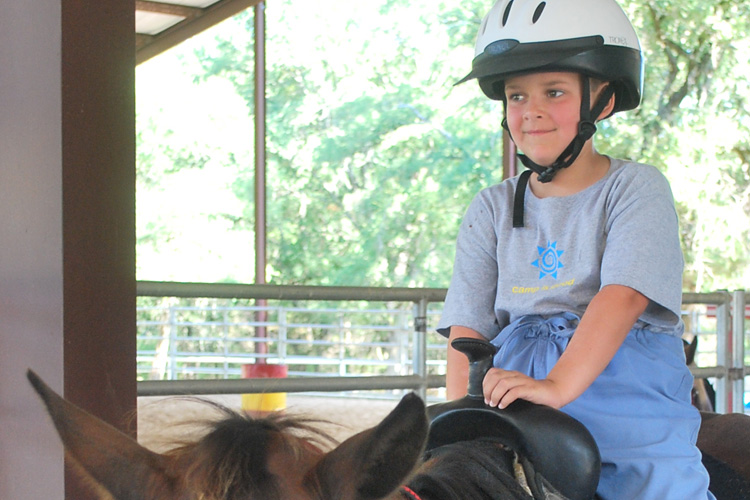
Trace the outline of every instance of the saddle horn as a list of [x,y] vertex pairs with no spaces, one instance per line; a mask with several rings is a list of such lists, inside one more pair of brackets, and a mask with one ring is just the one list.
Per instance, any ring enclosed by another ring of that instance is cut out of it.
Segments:
[[483,398],[483,380],[487,372],[492,366],[494,356],[497,350],[495,346],[488,342],[472,338],[457,338],[450,344],[453,348],[467,356],[469,363],[469,376],[467,390],[467,396],[474,398]]
[[559,410],[523,400],[516,400],[504,409],[487,406],[484,402],[482,384],[485,375],[491,367],[497,348],[489,342],[477,339],[460,338],[454,340],[451,345],[468,357],[470,366],[467,396],[461,399],[428,406],[428,413],[431,423],[426,450],[431,450],[447,444],[484,438],[494,438],[527,459],[530,466],[524,468],[533,481],[546,482],[569,500],[589,500],[594,498],[601,469],[601,461],[598,448],[592,436],[582,423]]

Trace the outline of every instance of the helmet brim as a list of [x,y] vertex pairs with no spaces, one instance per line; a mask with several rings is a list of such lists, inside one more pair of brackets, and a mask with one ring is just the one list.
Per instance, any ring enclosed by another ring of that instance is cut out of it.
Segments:
[[615,111],[619,111],[636,108],[640,102],[642,83],[642,59],[638,50],[626,46],[606,45],[600,35],[575,39],[546,42],[520,43],[514,40],[501,40],[488,45],[482,53],[474,59],[471,72],[455,85],[477,78],[482,90],[490,99],[504,100],[504,83],[508,78],[530,73],[564,71],[575,72],[611,83],[615,89],[616,100]]
[[549,42],[520,43],[515,40],[499,40],[488,45],[482,53],[475,57],[472,63],[472,71],[456,84],[464,83],[469,80],[492,76],[508,77],[532,71],[587,51],[603,46],[603,39],[599,36],[592,36],[583,38]]

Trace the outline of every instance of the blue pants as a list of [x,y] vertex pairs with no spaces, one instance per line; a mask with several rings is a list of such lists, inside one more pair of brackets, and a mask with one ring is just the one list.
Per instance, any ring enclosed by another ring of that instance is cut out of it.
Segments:
[[[581,396],[561,409],[583,423],[590,431],[599,447],[602,459],[602,471],[597,493],[603,500],[715,500],[708,490],[709,477],[701,462],[701,454],[695,445],[700,424],[700,414],[691,404],[690,394],[693,378],[685,362],[682,339],[637,328],[631,331],[609,365]],[[494,366],[523,373],[536,379],[545,378],[566,347],[578,324],[579,318],[572,314],[564,313],[546,319],[540,316],[524,316],[506,327],[491,343],[501,347],[494,360]]]

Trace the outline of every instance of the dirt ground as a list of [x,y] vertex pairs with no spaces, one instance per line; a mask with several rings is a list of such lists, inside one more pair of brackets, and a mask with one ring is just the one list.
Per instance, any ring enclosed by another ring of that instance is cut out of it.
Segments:
[[[217,419],[219,415],[210,405],[192,400],[178,397],[139,397],[138,402],[138,441],[143,445],[155,451],[163,451],[173,446],[175,442],[193,440],[202,427],[195,422]],[[398,399],[370,399],[315,396],[288,394],[285,413],[327,421],[319,427],[339,442],[360,431],[378,424],[398,403]],[[240,395],[204,396],[233,410],[242,410],[242,405]]]

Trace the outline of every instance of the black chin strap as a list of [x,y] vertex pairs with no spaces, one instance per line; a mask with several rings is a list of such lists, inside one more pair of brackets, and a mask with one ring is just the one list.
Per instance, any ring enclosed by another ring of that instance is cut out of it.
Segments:
[[[609,84],[605,87],[594,106],[589,108],[590,96],[590,79],[584,76],[582,80],[582,96],[580,110],[580,118],[577,135],[552,164],[548,166],[539,165],[525,155],[519,153],[517,156],[528,170],[520,175],[514,198],[513,227],[524,227],[523,221],[525,192],[529,177],[532,171],[538,174],[538,180],[543,183],[550,182],[558,171],[573,164],[578,157],[585,143],[593,136],[597,129],[595,123],[596,118],[601,114],[614,93],[614,89]],[[505,118],[502,123],[504,128],[510,133]]]
[[550,182],[558,171],[571,165],[578,157],[586,141],[592,137],[596,131],[596,127],[594,123],[587,121],[581,121],[579,124],[578,134],[576,136],[556,160],[550,165],[545,167],[534,162],[528,156],[518,153],[518,157],[525,166],[538,174],[538,180],[543,183]]
[[514,197],[513,216],[513,228],[524,227],[524,211],[525,195],[526,189],[532,170],[525,170],[519,177],[515,191]]

